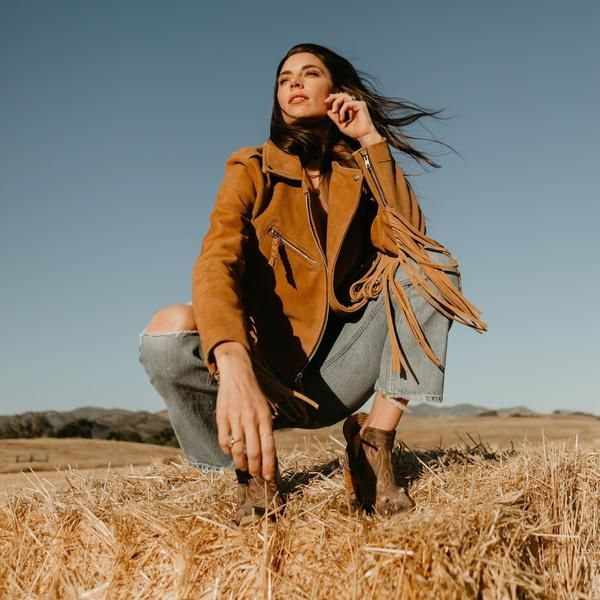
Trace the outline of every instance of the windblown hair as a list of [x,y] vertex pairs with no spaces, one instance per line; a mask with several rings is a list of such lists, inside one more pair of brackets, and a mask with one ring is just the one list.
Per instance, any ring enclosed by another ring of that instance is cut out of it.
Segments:
[[[299,156],[303,165],[321,157],[322,153],[328,153],[334,144],[340,143],[349,151],[353,151],[361,147],[357,141],[342,133],[335,124],[326,116],[323,121],[329,132],[329,144],[323,149],[321,140],[307,122],[304,126],[298,124],[290,125],[285,122],[277,98],[279,74],[285,61],[292,55],[303,52],[311,53],[319,58],[329,70],[332,78],[334,92],[346,92],[367,103],[368,110],[374,125],[379,134],[386,138],[390,145],[415,159],[419,164],[426,163],[437,169],[441,166],[424,153],[414,147],[408,140],[425,139],[409,135],[401,129],[424,117],[444,118],[436,116],[442,111],[428,110],[412,102],[396,98],[386,97],[378,93],[368,74],[358,70],[346,59],[328,48],[317,44],[301,43],[290,48],[277,67],[275,82],[273,107],[270,126],[270,138],[281,150]],[[431,140],[450,148],[447,144],[434,139]]]

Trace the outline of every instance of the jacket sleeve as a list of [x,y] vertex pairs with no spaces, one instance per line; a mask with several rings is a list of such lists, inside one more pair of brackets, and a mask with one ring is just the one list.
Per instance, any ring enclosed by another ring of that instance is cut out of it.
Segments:
[[403,217],[417,230],[423,234],[427,233],[424,216],[420,208],[415,194],[402,171],[392,156],[387,141],[382,141],[362,147],[352,153],[356,163],[362,169],[370,189],[380,205],[378,213],[387,235],[393,240],[391,226],[381,207],[388,205]]
[[219,378],[213,351],[216,345],[225,341],[238,341],[250,352],[250,345],[245,312],[240,293],[240,281],[245,268],[244,246],[247,240],[251,214],[257,191],[257,184],[247,160],[248,154],[242,149],[229,156],[225,168],[225,175],[219,188],[211,216],[208,230],[203,240],[200,253],[193,267],[192,286],[192,306],[201,346],[209,372]]

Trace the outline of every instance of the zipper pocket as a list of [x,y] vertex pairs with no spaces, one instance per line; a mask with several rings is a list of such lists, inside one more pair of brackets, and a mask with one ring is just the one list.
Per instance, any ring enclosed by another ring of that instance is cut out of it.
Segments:
[[280,244],[283,244],[300,256],[315,266],[317,261],[311,257],[294,244],[282,236],[280,232],[275,229],[272,225],[267,232],[274,238],[271,251],[271,255],[269,259],[269,265],[273,266],[279,253],[279,248]]

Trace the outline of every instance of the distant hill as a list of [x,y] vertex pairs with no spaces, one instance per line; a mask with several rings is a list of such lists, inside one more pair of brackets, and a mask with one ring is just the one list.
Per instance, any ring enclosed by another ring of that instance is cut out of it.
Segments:
[[[159,431],[166,425],[170,425],[170,420],[166,409],[157,412],[139,411],[134,411],[118,408],[108,408],[87,406],[68,411],[48,411],[34,412],[30,411],[16,415],[0,416],[0,427],[9,420],[17,418],[30,418],[35,415],[44,415],[55,429],[62,427],[68,423],[77,419],[86,419],[111,428],[128,427],[135,427],[149,433]],[[438,405],[430,403],[410,403],[408,412],[414,417],[468,417],[477,416],[483,413],[495,412],[499,415],[524,414],[534,415],[539,414],[524,406],[518,406],[501,409],[495,409],[467,403],[447,406],[442,404]],[[572,411],[556,410],[553,414],[572,414]]]
[[478,416],[485,413],[495,413],[500,416],[517,415],[534,415],[539,414],[524,406],[517,406],[508,408],[491,410],[490,408],[471,404],[461,404],[446,406],[442,404],[438,406],[430,403],[409,403],[408,408],[411,416],[432,418],[463,417],[471,417]]
[[558,409],[553,411],[552,415],[563,416],[577,416],[592,417],[596,417],[596,415],[592,413],[584,411],[562,410]]
[[[55,411],[27,412],[16,415],[0,416],[0,438],[73,437],[79,437],[149,443],[172,446],[178,446],[170,421],[167,409],[156,412],[87,406],[68,411]],[[465,418],[481,416],[539,416],[539,414],[524,406],[496,409],[470,404],[460,404],[447,406],[428,403],[414,403],[408,405],[408,414],[420,418]],[[594,417],[594,415],[575,411],[555,410],[553,415],[583,415]]]
[[27,412],[16,415],[0,416],[0,438],[28,438],[45,436],[54,437],[82,437],[98,439],[109,439],[125,441],[144,442],[166,445],[178,445],[166,410],[155,413],[146,411],[133,411],[116,408],[82,407],[69,411],[53,411]]
[[87,406],[68,411],[52,411],[28,412],[7,416],[0,416],[0,425],[13,418],[23,418],[43,414],[54,428],[59,428],[74,420],[83,418],[113,427],[134,426],[140,426],[145,430],[150,431],[160,429],[170,422],[166,410],[155,413],[146,411],[132,411],[125,409]]

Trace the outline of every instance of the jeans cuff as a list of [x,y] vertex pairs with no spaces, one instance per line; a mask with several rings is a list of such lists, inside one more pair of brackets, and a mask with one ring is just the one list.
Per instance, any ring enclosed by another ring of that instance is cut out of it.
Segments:
[[411,403],[424,401],[428,402],[443,403],[443,394],[430,394],[418,392],[388,391],[383,391],[379,385],[375,385],[375,391],[388,398],[403,398],[407,400]]
[[209,473],[210,472],[224,474],[226,470],[234,467],[233,460],[229,466],[219,466],[213,465],[185,456],[184,455],[184,459],[192,466],[205,473]]

